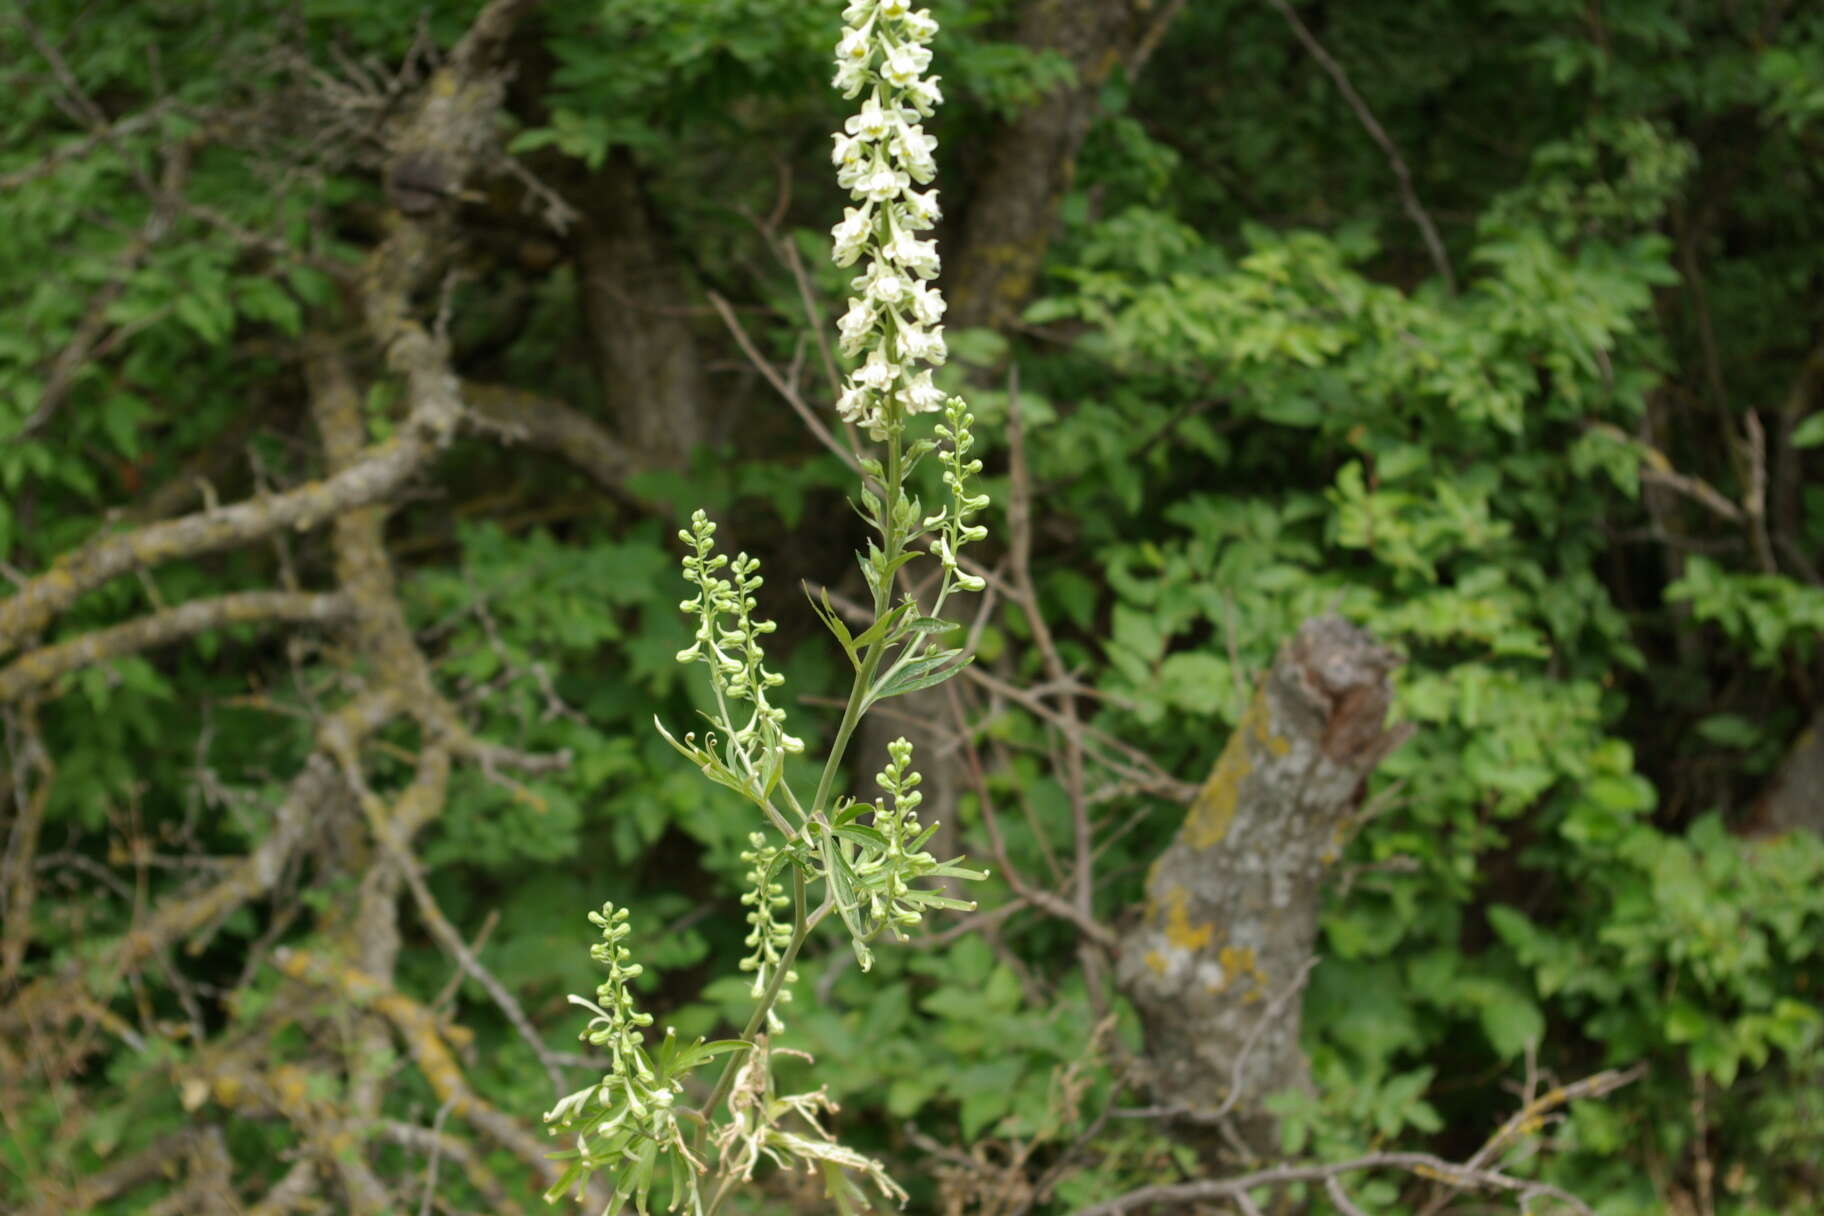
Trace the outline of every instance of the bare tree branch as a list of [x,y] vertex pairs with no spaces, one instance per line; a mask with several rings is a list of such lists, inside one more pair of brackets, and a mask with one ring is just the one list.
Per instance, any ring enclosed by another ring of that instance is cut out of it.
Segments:
[[1443,243],[1428,213],[1420,202],[1408,167],[1398,148],[1353,85],[1345,69],[1321,44],[1286,0],[1267,0],[1287,21],[1301,43],[1331,78],[1365,130],[1386,156],[1396,179],[1403,207],[1419,230],[1431,258],[1451,295],[1457,293],[1457,283]]
[[27,581],[0,604],[0,655],[19,648],[27,637],[70,606],[81,595],[122,574],[247,543],[286,528],[306,530],[346,511],[387,499],[431,458],[444,431],[439,424],[446,402],[436,401],[416,411],[395,438],[367,450],[363,459],[339,473],[282,493],[98,538],[58,560],[48,571]]
[[15,701],[81,668],[192,637],[206,631],[241,624],[264,623],[327,624],[349,618],[353,601],[340,593],[242,592],[193,602],[28,652],[0,669],[0,705]]

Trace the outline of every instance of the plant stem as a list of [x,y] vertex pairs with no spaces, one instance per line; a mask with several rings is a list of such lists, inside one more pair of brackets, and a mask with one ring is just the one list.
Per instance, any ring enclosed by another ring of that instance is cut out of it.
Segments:
[[[773,1006],[797,955],[812,927],[812,920],[807,911],[804,876],[797,866],[793,865],[794,932],[739,1038],[751,1044],[764,1024],[767,1014]],[[715,1088],[700,1110],[704,1123],[698,1126],[692,1149],[701,1149],[702,1138],[715,1110],[727,1099],[742,1060],[742,1053],[732,1053]]]
[[[870,644],[856,677],[810,808],[813,817],[824,810],[847,746],[861,716],[867,692],[871,688],[888,641],[884,636]],[[890,608],[893,582],[893,565],[905,543],[896,517],[903,476],[901,465],[901,437],[894,433],[889,436],[881,510],[884,565],[887,571],[874,588],[874,617],[878,622]]]

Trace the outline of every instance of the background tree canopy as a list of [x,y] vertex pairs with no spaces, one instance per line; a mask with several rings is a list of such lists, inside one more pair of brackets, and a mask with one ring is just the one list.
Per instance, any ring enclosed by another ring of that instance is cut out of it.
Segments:
[[[1824,1197],[1824,9],[1792,0],[1201,0],[934,0],[950,362],[940,381],[970,400],[995,502],[972,630],[980,658],[949,690],[889,704],[852,765],[859,789],[903,732],[928,756],[926,814],[991,871],[976,915],[932,920],[863,975],[841,940],[813,938],[780,1046],[812,1053],[845,1141],[885,1160],[921,1212],[1065,1214],[1168,1183],[1400,1149],[1560,1187],[1602,1213],[1815,1213]],[[554,1173],[537,1120],[558,1083],[602,1067],[575,1049],[592,907],[633,909],[644,1006],[688,1036],[742,1023],[746,804],[705,786],[650,727],[692,717],[676,528],[700,504],[765,565],[795,729],[817,744],[835,729],[846,672],[794,585],[826,590],[837,614],[862,594],[850,473],[805,424],[834,429],[831,331],[850,277],[827,260],[841,205],[827,142],[847,110],[827,82],[840,5],[790,0],[207,0],[30,0],[0,18],[0,774],[0,1208],[37,1212],[531,1211]],[[1327,854],[1313,967],[1186,922],[1179,944],[1219,959],[1218,982],[1295,1029],[1309,1084],[1245,1095],[1262,1117],[1225,1145],[1198,1118],[1232,1096],[1170,1090],[1118,971],[1123,937],[1174,913],[1146,903],[1147,878],[1300,622],[1333,610],[1400,652],[1390,716],[1410,737],[1378,764]],[[1255,1193],[1264,1210],[1438,1212],[1520,1202],[1422,1168]],[[818,1183],[764,1172],[733,1211],[828,1211]],[[1636,1064],[1576,1103],[1560,1086]]]

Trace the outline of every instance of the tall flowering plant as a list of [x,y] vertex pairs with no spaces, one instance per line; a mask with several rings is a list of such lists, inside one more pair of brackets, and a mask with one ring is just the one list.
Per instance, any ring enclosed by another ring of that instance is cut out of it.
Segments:
[[[933,138],[921,125],[942,101],[938,77],[927,74],[937,22],[901,0],[856,0],[845,7],[833,85],[859,107],[832,139],[838,181],[854,199],[832,231],[836,265],[860,268],[839,327],[840,348],[854,363],[834,407],[873,441],[860,457],[859,509],[875,534],[860,561],[872,598],[872,622],[852,631],[824,597],[811,603],[852,665],[852,687],[814,790],[796,788],[785,763],[805,745],[787,730],[778,674],[767,669],[763,640],[774,624],[756,616],[762,579],[757,558],[716,552],[714,523],[698,510],[682,532],[684,577],[694,593],[680,606],[696,623],[693,641],[677,659],[706,666],[714,701],[706,729],[663,736],[711,780],[754,804],[758,827],[745,854],[751,1014],[739,1038],[684,1044],[669,1029],[652,1050],[627,983],[641,971],[631,960],[629,913],[608,903],[590,917],[603,937],[591,953],[608,971],[593,1000],[570,998],[594,1015],[582,1037],[607,1049],[610,1071],[545,1114],[552,1131],[574,1135],[566,1170],[545,1197],[552,1201],[601,1172],[612,1181],[607,1216],[631,1202],[643,1213],[660,1172],[669,1179],[669,1207],[712,1216],[762,1161],[818,1172],[837,1211],[867,1211],[872,1194],[904,1202],[905,1194],[877,1162],[836,1142],[823,1118],[835,1109],[824,1090],[780,1096],[773,1080],[769,1036],[783,1028],[795,960],[810,933],[833,914],[842,922],[864,971],[883,932],[900,938],[932,908],[973,908],[934,889],[934,881],[983,877],[925,850],[938,825],[922,823],[911,743],[896,740],[876,781],[889,798],[867,803],[839,792],[848,746],[863,715],[879,700],[939,684],[970,660],[967,652],[940,643],[955,627],[941,615],[951,596],[983,585],[958,562],[962,547],[987,535],[973,520],[989,503],[973,486],[982,464],[970,457],[973,419],[963,401],[934,387],[931,371],[946,360],[937,248],[927,234],[939,218]],[[906,566],[928,555],[942,573],[929,611],[900,586]],[[931,456],[941,464],[944,500],[928,509],[907,487],[913,469]],[[693,1101],[692,1074],[722,1056],[722,1072],[701,1102]],[[926,435],[915,419],[939,415]]]

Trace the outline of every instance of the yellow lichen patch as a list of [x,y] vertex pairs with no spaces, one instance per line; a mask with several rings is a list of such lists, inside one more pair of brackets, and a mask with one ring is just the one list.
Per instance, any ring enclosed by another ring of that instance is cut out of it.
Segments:
[[1155,975],[1163,977],[1167,970],[1168,964],[1164,956],[1156,950],[1147,952],[1143,959],[1144,963]]
[[1291,745],[1288,739],[1273,732],[1264,690],[1257,694],[1242,724],[1243,729],[1251,728],[1256,741],[1274,756],[1282,758],[1290,752]]
[[1254,948],[1226,945],[1218,952],[1218,959],[1224,978],[1220,990],[1226,990],[1245,977],[1252,980],[1253,987],[1247,999],[1259,999],[1260,991],[1265,988],[1266,978],[1259,964]]
[[1208,922],[1193,925],[1190,920],[1188,907],[1189,901],[1188,892],[1181,886],[1174,886],[1167,892],[1168,912],[1164,929],[1167,940],[1174,946],[1187,951],[1201,950],[1210,944],[1214,935],[1214,925]]
[[1241,785],[1253,766],[1245,748],[1233,740],[1223,753],[1211,776],[1199,791],[1188,812],[1182,830],[1183,839],[1191,848],[1201,851],[1222,842],[1232,824],[1236,813]]
[[212,1091],[217,1103],[226,1108],[233,1108],[237,1103],[241,1093],[242,1085],[240,1078],[230,1074],[218,1074],[213,1079]]
[[1237,813],[1242,784],[1254,770],[1257,747],[1276,758],[1287,756],[1291,750],[1291,740],[1274,732],[1265,690],[1258,691],[1220,757],[1217,764],[1190,807],[1182,831],[1183,840],[1193,849],[1202,850],[1219,843],[1226,837]]
[[288,1107],[295,1107],[303,1105],[308,1095],[307,1077],[303,1070],[293,1065],[284,1065],[274,1071],[271,1075],[272,1084],[282,1104]]

